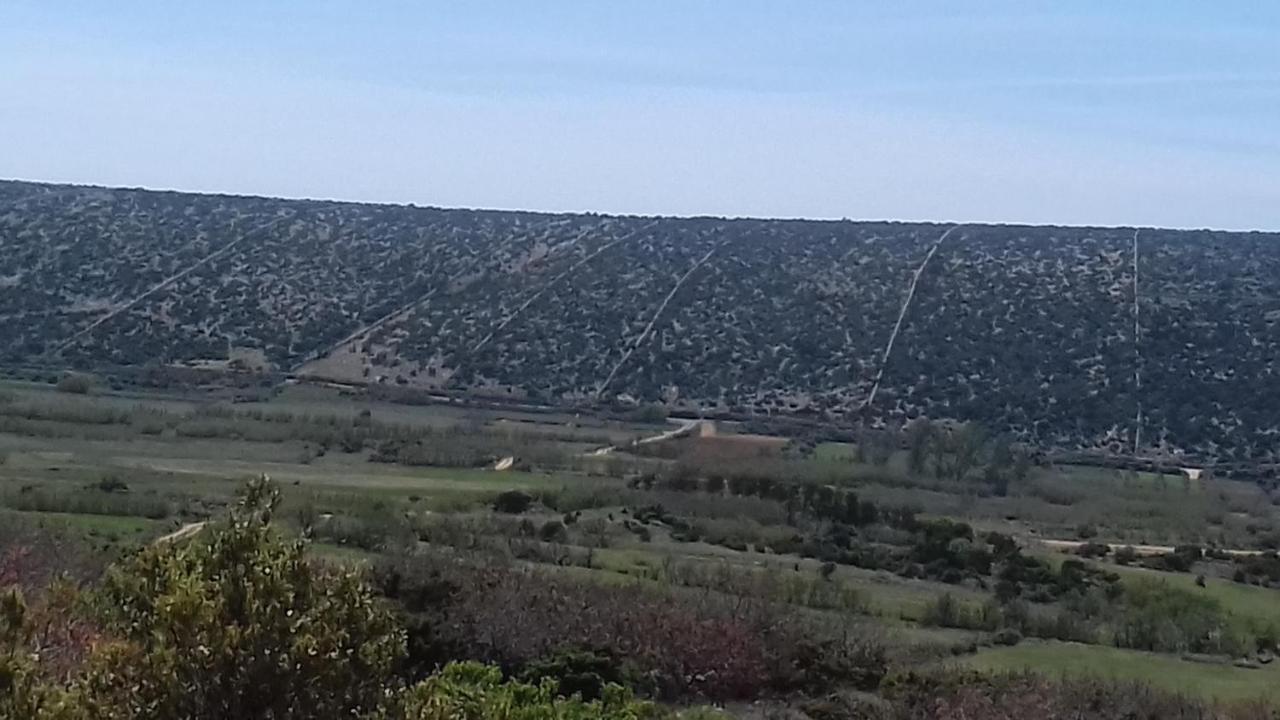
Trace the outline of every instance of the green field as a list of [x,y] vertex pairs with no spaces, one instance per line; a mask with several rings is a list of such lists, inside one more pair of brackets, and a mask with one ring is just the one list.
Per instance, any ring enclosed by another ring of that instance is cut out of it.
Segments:
[[1195,576],[1187,573],[1171,573],[1136,567],[1124,567],[1108,564],[1107,569],[1120,574],[1127,580],[1138,580],[1145,579],[1163,581],[1173,587],[1206,595],[1220,602],[1227,611],[1241,618],[1263,622],[1280,624],[1280,591],[1237,583],[1218,578],[1206,578],[1204,588],[1197,585]]
[[1258,669],[1236,667],[1230,664],[1192,661],[1171,656],[1125,650],[1109,647],[1055,642],[1025,641],[1014,647],[988,648],[957,664],[965,667],[991,672],[1032,671],[1053,675],[1108,678],[1139,681],[1177,693],[1221,700],[1275,699],[1280,698],[1280,668],[1274,664]]

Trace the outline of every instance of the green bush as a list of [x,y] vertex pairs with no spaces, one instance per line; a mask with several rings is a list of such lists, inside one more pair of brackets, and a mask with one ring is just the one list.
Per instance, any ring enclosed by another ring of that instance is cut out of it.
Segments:
[[102,492],[112,493],[117,492],[127,492],[129,489],[129,485],[117,476],[109,474],[103,476],[93,487]]
[[629,663],[602,652],[565,648],[561,648],[555,652],[526,664],[519,673],[519,680],[537,685],[547,678],[556,681],[560,693],[566,696],[577,696],[586,701],[601,700],[611,684],[635,689],[642,684],[641,676]]
[[548,542],[563,542],[567,537],[567,531],[565,526],[561,521],[551,520],[546,522],[539,528],[538,533],[539,539]]
[[73,394],[87,394],[93,388],[93,382],[90,376],[77,373],[67,373],[58,380],[55,387],[58,392]]
[[394,709],[380,716],[400,720],[637,720],[660,717],[660,711],[651,704],[636,700],[628,691],[618,685],[605,685],[599,700],[585,701],[578,697],[563,697],[556,682],[548,678],[535,685],[516,681],[503,681],[501,673],[497,668],[469,662],[449,664],[442,672],[405,691]]
[[525,512],[532,505],[533,497],[523,491],[515,490],[511,490],[500,493],[494,500],[493,505],[494,510],[498,512],[510,514],[519,514]]
[[1205,595],[1176,588],[1164,582],[1144,581],[1131,584],[1124,593],[1121,617],[1117,620],[1114,639],[1117,646],[1149,651],[1236,654],[1242,651],[1246,643],[1216,599]]
[[992,642],[997,645],[1006,646],[1015,646],[1021,642],[1022,636],[1018,630],[1011,628],[1005,628],[995,633],[992,637]]
[[1082,557],[1089,558],[1098,558],[1107,556],[1111,551],[1110,546],[1104,543],[1092,542],[1085,542],[1076,549],[1076,554]]
[[978,624],[978,620],[973,613],[950,593],[943,593],[926,607],[920,619],[921,624],[935,627],[972,629]]

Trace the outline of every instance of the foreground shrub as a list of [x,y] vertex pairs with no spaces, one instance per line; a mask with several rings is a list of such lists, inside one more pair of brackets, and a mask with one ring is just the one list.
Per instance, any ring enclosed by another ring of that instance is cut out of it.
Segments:
[[36,667],[28,648],[35,628],[28,618],[28,609],[20,593],[15,588],[0,594],[0,718],[36,718],[53,700],[52,691],[39,681]]
[[155,545],[109,573],[101,596],[107,630],[120,638],[95,652],[85,677],[72,687],[69,702],[85,718],[139,719],[268,718],[272,720],[346,718],[376,709],[385,696],[395,662],[404,652],[404,634],[355,574],[319,568],[305,560],[303,543],[283,541],[269,525],[280,493],[264,479],[253,483],[228,521],[187,545]]
[[48,589],[55,579],[64,578],[77,583],[84,583],[101,575],[104,563],[90,552],[89,548],[71,533],[24,520],[19,516],[6,514],[0,517],[0,589],[16,587],[25,593],[28,600]]

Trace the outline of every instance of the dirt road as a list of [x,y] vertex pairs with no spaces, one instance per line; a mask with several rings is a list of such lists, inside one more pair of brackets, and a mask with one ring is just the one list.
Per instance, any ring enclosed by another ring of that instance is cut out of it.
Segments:
[[[1175,550],[1174,546],[1139,544],[1135,545],[1119,543],[1105,543],[1113,552],[1124,547],[1130,547],[1140,556],[1149,556],[1167,554]],[[1070,540],[1040,539],[1032,539],[1032,544],[1037,543],[1049,549],[1068,552],[1073,551],[1086,544],[1086,541]],[[1243,557],[1261,555],[1264,551],[1256,550],[1230,549],[1220,551],[1232,556]]]
[[[631,447],[636,447],[675,439],[690,434],[699,426],[700,420],[680,420],[681,426],[656,435],[643,438],[634,442]],[[618,448],[614,444],[591,451],[587,455],[598,456],[609,455]]]
[[160,537],[153,541],[153,545],[158,545],[177,542],[195,535],[201,531],[208,522],[202,520],[201,522],[189,523],[185,525],[173,532]]

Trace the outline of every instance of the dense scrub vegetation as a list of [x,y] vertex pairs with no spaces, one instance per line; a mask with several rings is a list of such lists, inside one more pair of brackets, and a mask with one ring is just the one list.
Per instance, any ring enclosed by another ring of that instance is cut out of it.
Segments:
[[[286,372],[392,387],[459,391],[556,403],[670,407],[738,415],[796,414],[895,422],[919,416],[975,420],[1035,445],[1106,452],[1185,453],[1200,460],[1273,461],[1276,418],[1266,399],[1275,394],[1280,246],[1271,235],[1130,229],[966,225],[949,234],[925,268],[887,365],[880,362],[911,278],[947,228],[920,224],[619,217],[452,210],[5,183],[0,194],[0,325],[6,332],[0,360],[11,365],[159,368],[171,364],[269,379]],[[80,380],[67,380],[67,392],[87,390]]]
[[[74,551],[30,555],[52,545],[15,531],[4,537],[0,575],[0,717],[28,720],[259,718],[276,720],[355,717],[370,720],[475,720],[717,717],[716,711],[665,704],[735,699],[772,702],[813,720],[949,718],[1272,718],[1263,705],[1209,706],[1138,687],[1091,681],[1056,681],[1028,675],[998,676],[894,670],[879,641],[856,626],[840,628],[763,597],[730,593],[727,587],[667,591],[640,585],[613,587],[576,576],[484,561],[483,556],[425,546],[391,557],[369,573],[312,559],[305,542],[288,538],[276,526],[281,492],[265,479],[251,483],[226,517],[195,537],[158,542],[123,559],[105,573],[69,561]],[[1171,606],[1161,601],[1143,612],[1159,619]]]
[[[270,523],[279,501],[278,490],[264,480],[253,483],[228,519],[205,537],[177,547],[162,541],[113,568],[79,603],[50,601],[47,589],[38,606],[28,606],[18,584],[32,585],[32,577],[17,577],[0,598],[0,717],[29,719],[152,718],[367,718],[412,720],[451,717],[509,717],[514,708],[521,717],[577,718],[634,717],[653,714],[620,687],[609,684],[592,703],[560,697],[554,680],[531,685],[504,681],[496,671],[475,664],[451,665],[419,684],[404,681],[394,672],[405,653],[405,632],[356,572],[318,564],[304,557],[305,544],[280,537]],[[90,622],[97,637],[59,636],[61,644],[75,644],[84,660],[59,674],[49,661],[52,644],[42,626],[71,626]]]

